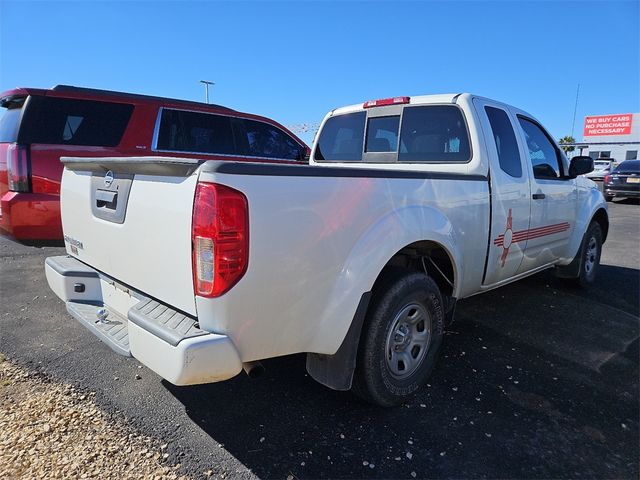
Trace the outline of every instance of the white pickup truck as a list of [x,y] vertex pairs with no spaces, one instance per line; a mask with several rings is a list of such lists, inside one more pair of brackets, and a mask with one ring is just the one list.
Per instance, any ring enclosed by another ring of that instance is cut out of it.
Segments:
[[607,204],[593,182],[581,176],[594,168],[590,157],[576,157],[569,162],[553,139],[533,116],[517,108],[469,94],[387,98],[333,110],[325,117],[312,148],[310,165],[229,162],[217,154],[195,158],[63,158],[62,219],[68,256],[48,257],[45,270],[49,284],[74,316],[115,351],[132,356],[176,386],[227,380],[243,370],[255,374],[262,359],[306,351],[308,370],[312,377],[333,389],[352,390],[367,400],[385,407],[401,403],[425,383],[435,363],[446,323],[452,319],[456,301],[509,283],[548,268],[585,286],[593,283],[608,228]]

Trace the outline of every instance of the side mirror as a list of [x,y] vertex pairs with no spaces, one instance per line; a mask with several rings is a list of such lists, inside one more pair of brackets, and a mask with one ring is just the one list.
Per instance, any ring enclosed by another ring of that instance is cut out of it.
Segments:
[[569,173],[569,177],[574,178],[580,175],[586,174],[594,170],[594,162],[592,158],[588,156],[575,156],[570,160]]

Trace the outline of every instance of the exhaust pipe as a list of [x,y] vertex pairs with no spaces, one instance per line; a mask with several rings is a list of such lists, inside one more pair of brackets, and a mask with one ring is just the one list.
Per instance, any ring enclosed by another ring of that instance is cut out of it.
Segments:
[[262,364],[258,361],[253,361],[251,362],[247,362],[242,364],[243,369],[247,375],[251,378],[257,378],[263,374],[265,369]]

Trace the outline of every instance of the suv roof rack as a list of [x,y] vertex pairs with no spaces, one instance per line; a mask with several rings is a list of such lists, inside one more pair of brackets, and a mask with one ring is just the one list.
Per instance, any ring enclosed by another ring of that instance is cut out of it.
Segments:
[[72,92],[122,97],[142,100],[157,101],[167,101],[172,103],[190,105],[198,105],[216,108],[222,110],[235,111],[231,108],[215,104],[209,104],[201,102],[165,97],[154,96],[124,92],[83,87],[79,87],[61,84],[54,86],[51,90],[58,92]]

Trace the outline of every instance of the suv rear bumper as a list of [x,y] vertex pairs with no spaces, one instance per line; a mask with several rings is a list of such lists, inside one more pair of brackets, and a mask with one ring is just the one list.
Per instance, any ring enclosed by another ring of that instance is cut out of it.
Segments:
[[606,187],[604,189],[604,195],[606,196],[621,197],[625,197],[636,198],[640,197],[640,185],[636,188],[626,188]]
[[60,198],[58,194],[25,193],[6,191],[0,200],[0,229],[4,234],[9,235],[19,240],[63,240],[60,212]]
[[175,310],[121,284],[70,256],[48,257],[45,263],[46,275],[50,288],[65,302],[69,313],[117,353],[133,357],[165,379],[176,385],[188,385],[214,382],[228,379],[238,374],[242,369],[242,364],[236,348],[229,337],[201,330],[196,319]]

